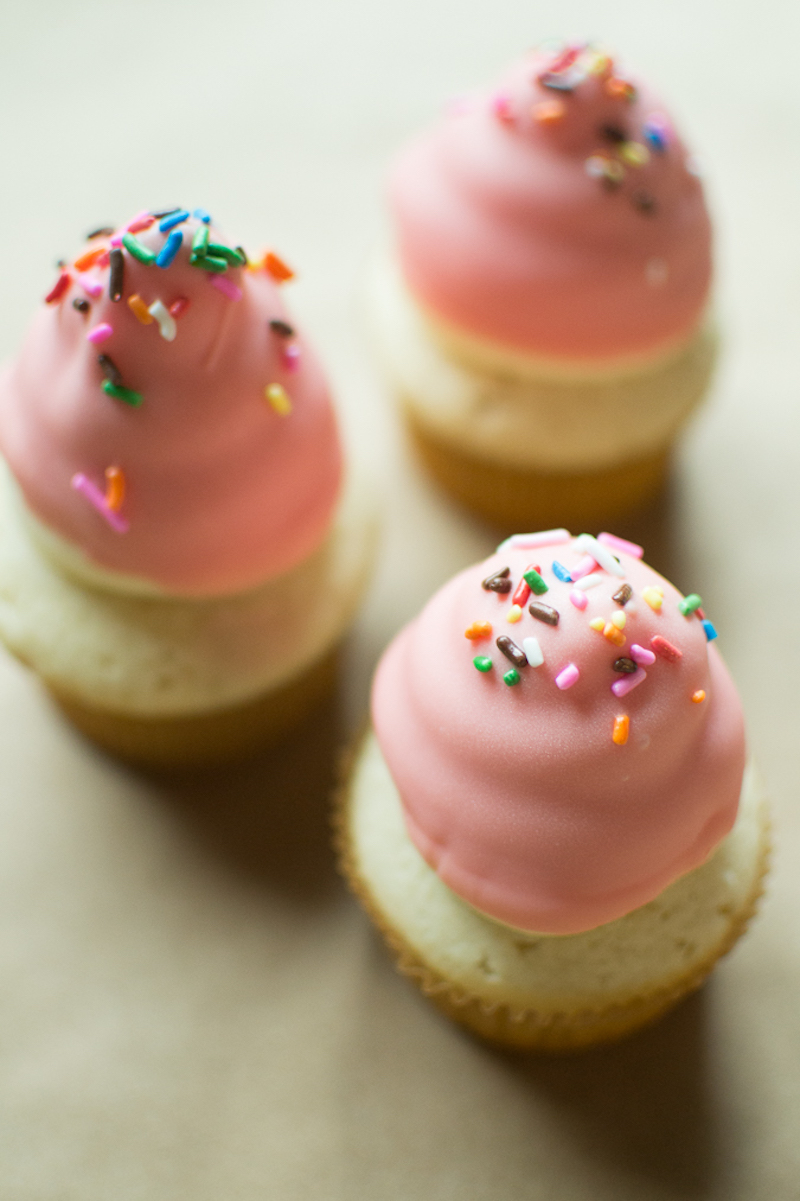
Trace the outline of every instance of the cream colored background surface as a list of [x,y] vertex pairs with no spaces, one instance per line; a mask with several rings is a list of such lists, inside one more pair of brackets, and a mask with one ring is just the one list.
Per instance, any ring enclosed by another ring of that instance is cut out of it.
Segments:
[[[799,504],[800,142],[799,9],[790,1],[724,5],[708,0],[540,4],[511,0],[340,0],[12,4],[4,2],[0,43],[3,251],[0,285],[0,352],[12,353],[31,311],[53,278],[51,260],[77,246],[82,230],[154,204],[205,204],[248,248],[272,241],[303,273],[291,299],[328,360],[360,455],[373,457],[388,509],[381,567],[350,647],[343,697],[267,761],[203,780],[166,783],[131,773],[94,752],[58,720],[29,675],[3,657],[0,664],[0,1192],[1,1201],[399,1201],[629,1201],[785,1201],[800,1197],[800,824],[797,807],[800,640]],[[361,721],[373,660],[393,632],[451,572],[489,550],[496,538],[452,510],[407,463],[385,397],[365,358],[354,299],[364,257],[380,229],[380,176],[391,149],[456,90],[486,77],[543,34],[600,34],[664,88],[705,165],[719,230],[719,306],[729,345],[711,407],[694,426],[681,453],[672,496],[655,514],[618,532],[644,538],[651,563],[704,596],[748,709],[752,745],[776,803],[779,846],[769,899],[753,931],[704,991],[659,1026],[624,1045],[564,1062],[507,1057],[482,1047],[445,1024],[395,973],[334,871],[324,818],[338,740]]]

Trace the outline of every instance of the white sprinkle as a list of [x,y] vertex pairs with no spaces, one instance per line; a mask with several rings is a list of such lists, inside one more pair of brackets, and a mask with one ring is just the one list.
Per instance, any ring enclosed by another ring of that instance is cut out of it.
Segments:
[[576,541],[579,549],[592,556],[600,567],[611,574],[621,578],[625,575],[624,569],[612,553],[595,538],[588,534],[581,534]]
[[523,646],[528,663],[532,667],[537,667],[543,664],[544,658],[537,638],[533,637],[528,637],[523,640]]
[[602,573],[594,572],[574,582],[574,588],[585,591],[592,588],[603,582],[604,577]]
[[161,335],[166,341],[172,341],[176,337],[177,329],[176,322],[162,301],[158,299],[149,307],[148,311],[158,324]]

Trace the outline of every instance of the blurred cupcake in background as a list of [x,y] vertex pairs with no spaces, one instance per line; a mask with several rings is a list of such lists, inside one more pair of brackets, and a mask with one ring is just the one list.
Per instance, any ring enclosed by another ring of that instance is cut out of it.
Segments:
[[712,274],[710,222],[697,170],[660,99],[601,50],[582,44],[535,51],[510,69],[497,85],[453,103],[444,118],[401,151],[389,174],[392,244],[376,258],[369,280],[369,316],[381,363],[400,399],[416,449],[429,470],[455,498],[486,518],[517,528],[556,523],[599,524],[648,502],[663,484],[677,435],[708,388],[717,348],[708,306]]

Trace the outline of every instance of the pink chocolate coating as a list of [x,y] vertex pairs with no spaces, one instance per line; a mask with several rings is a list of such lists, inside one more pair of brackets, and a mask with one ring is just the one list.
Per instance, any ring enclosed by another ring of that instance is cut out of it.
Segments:
[[[288,321],[278,286],[265,271],[230,267],[223,277],[243,292],[236,301],[211,284],[219,277],[189,264],[191,241],[201,222],[193,218],[179,226],[184,243],[169,268],[142,264],[124,249],[124,295],[118,303],[109,300],[109,266],[95,266],[83,274],[68,266],[72,281],[63,297],[37,311],[18,356],[0,378],[0,446],[31,510],[48,526],[104,568],[147,579],[177,594],[215,595],[247,589],[294,566],[316,549],[328,531],[341,480],[341,449],[329,391],[314,354],[301,339],[298,364],[286,364],[286,337],[270,328],[270,320]],[[122,511],[130,529],[120,536],[70,483],[81,472],[103,489],[106,467],[121,467],[127,484]],[[126,301],[137,293],[148,307],[159,298],[168,309],[181,296],[190,302],[178,319],[174,341],[161,337],[158,323],[141,324]],[[143,395],[138,409],[103,393],[99,352],[111,358],[125,386]],[[265,386],[280,383],[291,399],[291,414],[281,416],[265,399]],[[136,236],[143,245],[158,253],[167,240],[156,223]],[[114,331],[97,347],[87,340],[87,332],[106,322]],[[72,307],[75,299],[88,300],[92,308],[85,314]],[[212,226],[211,241],[226,241]],[[98,239],[88,247],[107,245],[109,239]]]
[[[496,90],[475,95],[410,144],[397,159],[390,176],[390,200],[402,270],[409,288],[425,308],[465,332],[505,347],[535,355],[587,361],[658,352],[685,341],[697,327],[706,306],[711,275],[711,230],[700,181],[686,168],[686,150],[664,116],[663,106],[647,88],[637,83],[633,100],[607,93],[612,73],[586,74],[571,93],[544,88],[538,77],[555,56],[536,52],[510,70]],[[587,172],[587,160],[598,155],[625,172],[617,187]],[[649,153],[648,162],[637,166],[625,161],[625,149],[611,138],[620,134]],[[652,119],[665,133],[666,144],[660,152],[647,144],[644,125]],[[538,105],[561,103],[564,115],[552,123],[533,116]],[[588,52],[577,62],[592,62]]]
[[[604,924],[651,900],[676,878],[702,863],[735,822],[745,760],[743,715],[734,684],[696,614],[685,618],[677,607],[682,594],[641,561],[621,553],[624,581],[610,575],[586,593],[589,605],[582,613],[569,602],[570,585],[557,579],[550,566],[555,558],[569,569],[583,554],[573,544],[533,550],[504,550],[450,580],[392,643],[378,667],[372,702],[374,728],[401,798],[409,833],[418,850],[446,884],[477,909],[516,928],[567,935]],[[518,624],[507,622],[512,595],[499,596],[480,587],[483,578],[507,566],[514,588],[530,564],[539,566],[549,590],[537,599],[560,612],[557,627],[532,618],[526,604]],[[625,677],[612,666],[634,643],[647,648],[658,633],[683,653],[676,663],[657,656],[640,685],[618,700],[611,684]],[[537,637],[545,659],[541,667],[519,667],[520,683],[507,687],[502,675],[513,667],[494,642],[505,634],[521,649],[525,638]],[[590,626],[591,619],[626,612],[625,646],[618,646]],[[624,715],[630,720],[628,743],[619,746],[611,739],[616,717]],[[570,662],[579,667],[580,679],[565,691],[554,680]],[[647,585],[661,585],[665,597],[658,613],[641,598]],[[465,629],[483,620],[492,623],[492,635],[477,642],[465,638]],[[611,598],[623,581],[635,594],[623,609]],[[472,665],[476,654],[491,657],[494,666],[485,675]],[[699,704],[691,698],[701,688],[707,695]]]

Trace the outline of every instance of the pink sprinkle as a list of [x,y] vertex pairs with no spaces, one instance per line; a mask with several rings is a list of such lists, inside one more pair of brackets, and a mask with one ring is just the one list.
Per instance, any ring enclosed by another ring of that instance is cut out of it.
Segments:
[[510,97],[506,94],[497,94],[492,101],[492,110],[495,116],[504,122],[509,123],[513,122],[514,116],[511,106]]
[[571,534],[564,528],[525,534],[515,534],[502,545],[522,549],[563,544],[571,540]]
[[111,509],[106,500],[103,492],[82,473],[77,473],[72,477],[71,484],[72,488],[84,496],[116,532],[122,534],[129,530],[129,523],[118,513]]
[[140,232],[149,228],[153,223],[155,219],[148,211],[144,210],[130,221],[126,227],[127,232],[133,233]]
[[122,246],[122,234],[116,234],[111,237],[110,242],[110,246],[113,247],[118,248]]
[[242,297],[242,290],[228,278],[220,275],[210,275],[209,278],[212,285],[225,295],[232,301],[239,301]]
[[97,298],[103,293],[103,285],[97,281],[92,280],[84,276],[80,276],[78,281],[80,285],[87,294],[93,298]]
[[570,600],[575,607],[580,610],[584,610],[588,604],[588,597],[585,591],[574,589],[570,592]]
[[606,532],[597,535],[597,541],[611,549],[628,554],[638,559],[643,557],[644,551],[642,547],[636,544]]
[[633,644],[630,649],[630,657],[638,664],[642,666],[651,666],[655,661],[656,657],[653,652],[637,644]]
[[597,570],[598,566],[595,560],[590,555],[585,555],[576,566],[569,569],[574,582]]
[[647,673],[640,667],[634,673],[625,675],[616,681],[611,685],[611,690],[617,698],[622,698],[644,681]]
[[291,344],[284,347],[282,354],[282,359],[284,367],[290,371],[298,370],[300,366],[301,350],[299,345],[295,344]]
[[580,672],[578,668],[574,663],[570,663],[556,676],[555,681],[556,686],[561,690],[565,690],[571,687],[577,682],[580,677]]
[[103,342],[113,334],[113,327],[107,323],[100,323],[87,332],[86,339],[93,344],[97,345]]

